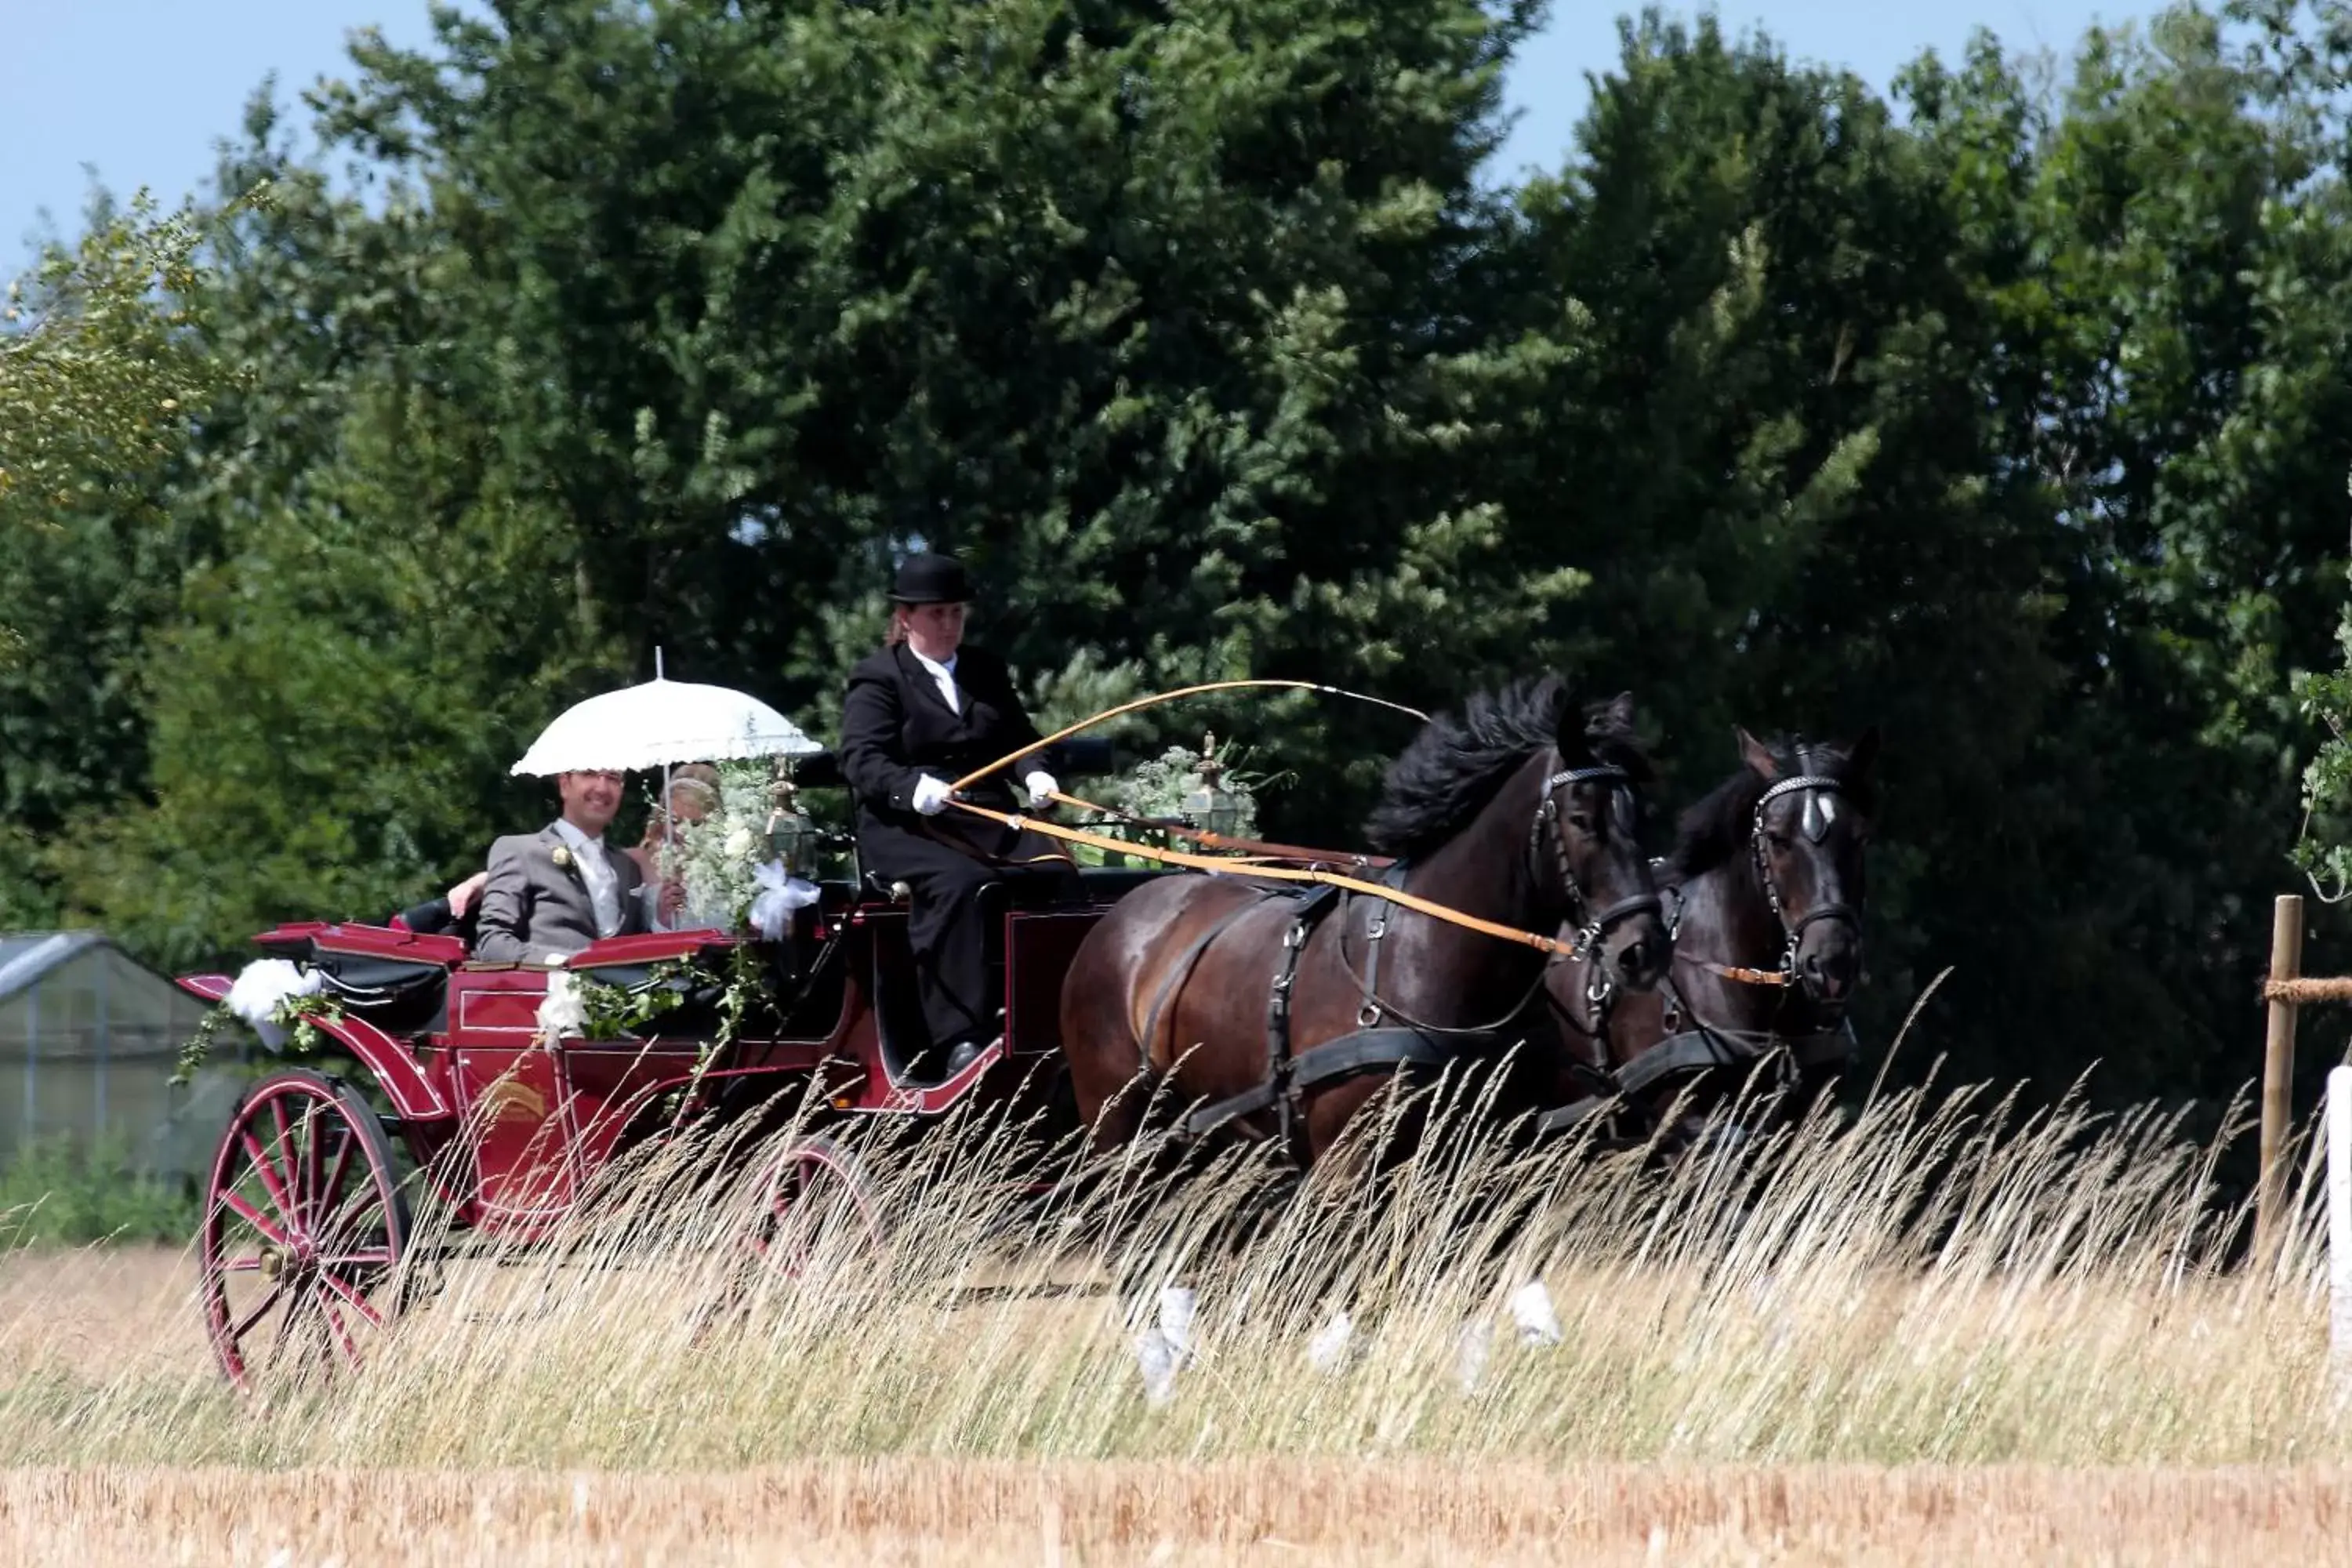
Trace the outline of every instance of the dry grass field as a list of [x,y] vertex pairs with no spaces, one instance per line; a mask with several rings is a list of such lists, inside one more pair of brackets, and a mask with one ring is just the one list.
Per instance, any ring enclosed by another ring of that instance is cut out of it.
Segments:
[[[797,1279],[746,1265],[748,1208],[679,1199],[663,1169],[639,1171],[550,1250],[472,1249],[418,1276],[431,1289],[350,1376],[254,1402],[221,1388],[194,1310],[189,1260],[163,1248],[24,1253],[0,1258],[0,1563],[2352,1563],[2352,1423],[2328,1376],[2318,1247],[2304,1224],[2275,1275],[2223,1266],[2244,1217],[2210,1191],[2213,1155],[2159,1116],[2019,1115],[1987,1095],[1886,1096],[1843,1130],[1824,1124],[1656,1170],[1627,1158],[1444,1145],[1390,1179],[1378,1205],[1345,1201],[1344,1178],[1255,1220],[1238,1258],[1213,1239],[1243,1209],[1244,1171],[1214,1172],[1113,1248],[1084,1211],[1046,1209],[1010,1227],[987,1162],[1003,1135],[980,1125],[875,1165],[897,1227],[887,1245],[828,1258]],[[1147,1400],[1136,1346],[1169,1279],[1199,1288],[1193,1352],[1163,1401]],[[1545,1282],[1559,1324],[1550,1343],[1524,1339],[1507,1301],[1528,1279]],[[1355,1330],[1344,1353],[1310,1352],[1344,1306]]]

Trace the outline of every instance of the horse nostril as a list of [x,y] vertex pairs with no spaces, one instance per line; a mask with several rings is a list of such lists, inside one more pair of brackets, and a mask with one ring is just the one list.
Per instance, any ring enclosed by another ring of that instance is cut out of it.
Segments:
[[1832,999],[1843,994],[1850,986],[1853,966],[1846,962],[1832,963],[1820,954],[1811,954],[1803,959],[1800,966],[1801,972],[1809,987],[1821,996]]

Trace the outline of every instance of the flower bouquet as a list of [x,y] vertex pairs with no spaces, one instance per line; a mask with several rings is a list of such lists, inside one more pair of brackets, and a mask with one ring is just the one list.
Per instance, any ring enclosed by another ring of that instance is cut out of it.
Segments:
[[[1235,752],[1220,749],[1213,733],[1205,735],[1201,750],[1177,744],[1138,764],[1118,785],[1114,804],[1119,815],[1091,825],[1099,832],[1140,842],[1167,838],[1141,823],[1175,822],[1235,837],[1254,837],[1257,831],[1257,791],[1274,780],[1268,775],[1234,771]],[[1102,864],[1109,860],[1106,852],[1079,846],[1077,855],[1088,863]],[[1170,837],[1175,847],[1199,851],[1205,847]]]
[[718,800],[700,820],[676,822],[657,858],[663,878],[676,879],[683,890],[683,907],[671,923],[678,928],[754,931],[770,941],[781,936],[790,911],[816,901],[815,887],[794,876],[772,848],[772,827],[780,813],[791,810],[789,783],[763,761],[740,761],[718,763]]

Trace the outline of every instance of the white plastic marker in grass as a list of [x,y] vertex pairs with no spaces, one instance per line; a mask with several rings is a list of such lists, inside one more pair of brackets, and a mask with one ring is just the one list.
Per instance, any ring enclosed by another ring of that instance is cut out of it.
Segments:
[[1353,1329],[1352,1319],[1345,1308],[1339,1310],[1310,1340],[1307,1348],[1307,1357],[1310,1366],[1318,1373],[1334,1373],[1343,1370],[1349,1358]]
[[1523,1343],[1549,1347],[1560,1343],[1564,1336],[1551,1300],[1542,1281],[1538,1279],[1529,1282],[1512,1294],[1509,1302],[1510,1310]]
[[1486,1317],[1479,1317],[1464,1322],[1457,1342],[1456,1373],[1459,1388],[1465,1394],[1474,1393],[1482,1380],[1490,1358],[1493,1325]]
[[1197,1293],[1192,1288],[1171,1285],[1161,1288],[1158,1306],[1158,1329],[1170,1346],[1179,1366],[1195,1359],[1193,1332],[1197,1311]]
[[2338,1066],[2328,1073],[2326,1087],[2328,1265],[2330,1294],[2330,1348],[2339,1388],[2352,1389],[2352,1067]]
[[1135,1340],[1135,1349],[1143,1382],[1147,1405],[1154,1409],[1164,1406],[1172,1397],[1178,1358],[1178,1352],[1159,1328],[1147,1331]]

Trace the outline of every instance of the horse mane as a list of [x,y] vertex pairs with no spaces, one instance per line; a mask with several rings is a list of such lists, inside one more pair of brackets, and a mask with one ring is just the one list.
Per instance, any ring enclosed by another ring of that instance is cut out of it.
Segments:
[[[1745,763],[1683,814],[1678,822],[1676,844],[1668,859],[1671,871],[1679,879],[1696,878],[1739,857],[1745,864],[1755,811],[1769,783]],[[1776,765],[1776,776],[1784,778],[1802,773],[1838,779],[1864,817],[1874,814],[1875,797],[1868,779],[1853,777],[1847,751],[1830,744],[1778,737],[1766,744]]]
[[[1465,701],[1459,715],[1441,712],[1387,769],[1381,799],[1365,823],[1365,836],[1376,852],[1405,859],[1445,842],[1487,805],[1524,759],[1558,741],[1571,701],[1568,688],[1557,675],[1516,681],[1497,693],[1477,693]],[[1630,726],[1605,703],[1586,708],[1586,742],[1595,761],[1623,768],[1636,782],[1648,783],[1652,768]]]

